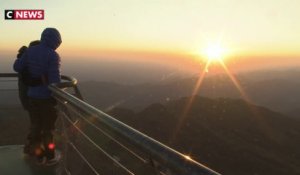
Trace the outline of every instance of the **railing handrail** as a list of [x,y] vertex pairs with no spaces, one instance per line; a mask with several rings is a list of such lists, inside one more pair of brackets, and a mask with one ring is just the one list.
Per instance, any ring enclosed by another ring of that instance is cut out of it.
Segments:
[[[77,80],[76,78],[64,75],[61,75],[61,79],[66,81],[56,84],[57,87],[60,88],[66,88],[70,87],[74,88],[75,93],[76,97],[77,97],[82,100],[83,98],[77,86],[78,81]],[[4,78],[13,78],[18,77],[18,73],[0,73],[0,79],[2,76],[2,78],[6,77]]]
[[18,77],[18,73],[0,73],[0,77],[7,78],[14,77]]
[[[62,76],[62,80],[63,79],[68,81],[49,85],[49,89],[52,91],[53,95],[65,101],[70,105],[79,109],[87,114],[94,116],[100,121],[107,126],[110,131],[111,132],[116,134],[130,143],[142,150],[161,165],[175,171],[176,174],[183,175],[218,175],[220,174],[199,163],[169,147],[140,132],[105,113],[87,103],[82,100],[82,97],[77,87],[77,81],[74,77]],[[61,88],[74,87],[76,97],[63,90]],[[0,77],[15,77],[18,75],[13,73],[4,74],[0,73]]]
[[127,141],[136,146],[145,152],[149,155],[155,160],[159,161],[160,164],[174,170],[180,174],[191,175],[215,175],[220,174],[199,163],[165,145],[144,134],[121,122],[112,117],[87,103],[64,91],[58,87],[62,87],[61,83],[53,84],[49,86],[50,90],[56,95],[65,100],[68,104],[80,109],[81,110],[90,115],[96,116],[99,120],[109,128],[111,132],[115,133],[120,136],[126,139]]

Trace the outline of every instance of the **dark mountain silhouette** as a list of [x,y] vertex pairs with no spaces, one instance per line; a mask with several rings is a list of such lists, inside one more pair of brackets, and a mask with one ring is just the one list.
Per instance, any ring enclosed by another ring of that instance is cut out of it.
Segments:
[[[103,110],[106,110],[116,106],[128,108],[138,111],[153,103],[158,102],[164,103],[170,100],[179,98],[191,95],[197,81],[197,78],[187,78],[183,79],[172,79],[150,84],[132,85],[122,85],[114,83],[102,82],[84,82],[79,85],[87,101]],[[271,71],[259,72],[235,75],[243,91],[250,99],[252,103],[270,108],[271,109],[299,119],[300,95],[299,91],[300,87],[300,79],[295,77],[300,77],[300,72],[291,70],[289,71]],[[205,78],[199,91],[198,95],[213,98],[225,97],[234,98],[243,98],[238,90],[227,75],[221,74]]]
[[[220,98],[215,100],[197,96],[189,111],[183,119],[183,112],[189,98],[182,98],[178,100],[172,100],[163,105],[157,103],[149,106],[140,112],[136,113],[131,110],[123,108],[114,108],[109,113],[120,120],[158,140],[184,153],[218,171],[224,174],[233,174],[254,175],[267,174],[280,175],[284,174],[295,175],[300,173],[300,147],[300,122],[296,120],[272,111],[266,108],[249,104],[242,100],[238,100],[225,98]],[[180,127],[177,123],[181,122]]]

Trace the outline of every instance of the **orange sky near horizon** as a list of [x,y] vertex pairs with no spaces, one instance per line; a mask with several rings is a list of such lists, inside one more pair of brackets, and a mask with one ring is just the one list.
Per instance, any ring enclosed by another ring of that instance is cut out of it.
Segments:
[[[107,49],[86,49],[80,48],[72,50],[62,49],[57,49],[63,59],[73,60],[77,62],[85,62],[84,60],[88,59],[89,61],[93,62],[93,60],[112,61],[125,61],[139,63],[143,64],[152,63],[156,63],[164,65],[168,65],[172,67],[185,67],[186,71],[194,72],[201,71],[208,59],[198,54],[185,52],[178,52],[150,50],[129,50],[121,49],[117,50]],[[232,72],[249,71],[265,69],[282,69],[290,67],[295,68],[300,66],[300,56],[294,55],[239,55],[231,55],[223,59],[224,62],[227,66]],[[9,55],[15,55],[16,51],[1,51],[2,54]],[[212,64],[221,68],[221,72],[223,71],[218,62]]]
[[[144,63],[151,62],[155,62],[163,64],[183,65],[190,66],[191,69],[197,69],[204,66],[208,59],[197,53],[194,53],[182,51],[174,51],[144,50],[108,50],[96,50],[88,49],[86,50],[76,50],[68,52],[68,51],[62,53],[70,58],[74,55],[83,55],[80,53],[86,53],[83,57],[88,57],[92,59],[106,59],[121,60],[125,60]],[[251,70],[255,70],[267,68],[279,68],[296,67],[300,67],[300,55],[288,54],[243,54],[232,54],[227,56],[223,59],[224,63],[234,71]]]

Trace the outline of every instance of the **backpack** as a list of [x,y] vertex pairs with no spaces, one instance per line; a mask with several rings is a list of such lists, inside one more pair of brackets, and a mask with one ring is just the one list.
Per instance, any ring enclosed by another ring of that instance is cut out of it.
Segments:
[[23,83],[24,84],[27,86],[36,87],[34,86],[39,86],[45,84],[45,83],[41,77],[37,78],[35,78],[31,77],[31,75],[27,67],[26,66],[22,72],[20,72],[20,76],[21,80]]

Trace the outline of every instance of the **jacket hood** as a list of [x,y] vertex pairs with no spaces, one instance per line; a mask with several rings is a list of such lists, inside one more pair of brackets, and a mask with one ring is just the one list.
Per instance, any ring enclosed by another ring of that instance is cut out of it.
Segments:
[[62,42],[61,37],[61,36],[58,30],[54,28],[46,28],[42,33],[41,38],[41,42],[45,44],[49,47],[55,50],[56,49],[59,47]]

